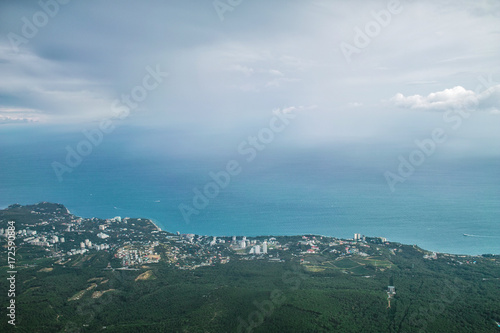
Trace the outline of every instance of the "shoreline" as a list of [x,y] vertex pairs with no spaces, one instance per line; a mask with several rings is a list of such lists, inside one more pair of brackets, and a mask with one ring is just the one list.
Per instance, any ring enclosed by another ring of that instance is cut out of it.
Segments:
[[[216,232],[212,234],[189,232],[178,231],[182,234],[186,234],[191,233],[202,236],[227,237],[235,236],[240,238],[244,236],[256,238],[259,237],[285,237],[308,236],[325,237],[334,238],[346,241],[346,240],[353,239],[348,237],[344,238],[337,235],[330,235],[306,233],[284,234],[280,233],[276,234],[265,234],[249,233],[243,234],[239,233],[235,234],[224,234]],[[470,254],[464,253],[457,253],[450,251],[441,251],[431,250],[431,248],[422,247],[419,243],[407,243],[396,240],[388,239],[388,242],[392,243],[396,243],[404,245],[416,246],[421,249],[428,252],[434,252],[442,255],[465,256],[475,257],[490,254],[496,256],[500,255],[500,253],[488,252]],[[139,218],[148,220],[155,226],[156,230],[175,234],[175,231],[164,229],[159,226],[160,222],[149,217],[128,217],[131,218]],[[46,201],[43,201],[32,204],[19,204],[23,206],[35,205],[45,203],[51,203]],[[86,218],[91,218],[108,219],[94,216],[85,217]],[[70,209],[66,205],[58,203],[58,204],[63,205],[70,213]],[[84,217],[77,213],[75,214],[69,213],[78,217]],[[385,237],[383,236],[375,236],[365,235],[368,237]],[[0,208],[1,211],[11,205],[7,205],[3,208]]]
[[152,219],[148,218],[149,221],[155,226],[158,231],[163,231],[163,229],[162,229],[158,226],[157,222],[155,223],[156,222]]

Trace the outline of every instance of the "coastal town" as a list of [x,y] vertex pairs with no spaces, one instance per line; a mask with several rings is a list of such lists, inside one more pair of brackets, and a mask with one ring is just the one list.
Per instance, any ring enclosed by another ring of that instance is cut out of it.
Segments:
[[[222,326],[254,328],[256,313],[270,320],[290,318],[286,312],[292,309],[308,314],[308,322],[323,313],[328,317],[328,331],[351,326],[350,314],[378,318],[385,325],[404,325],[408,328],[417,326],[423,330],[429,325],[440,325],[441,312],[429,314],[424,306],[412,310],[411,317],[404,319],[416,298],[421,305],[438,301],[442,305],[473,301],[475,313],[485,319],[483,327],[497,327],[500,316],[490,310],[497,308],[500,256],[489,254],[473,256],[438,253],[422,249],[417,246],[392,242],[383,237],[372,237],[357,233],[347,239],[318,235],[216,236],[164,231],[149,219],[117,216],[105,219],[78,217],[61,204],[43,202],[25,206],[14,204],[0,211],[0,246],[9,249],[4,254],[5,269],[10,272],[4,286],[14,301],[9,308],[9,325],[20,324],[32,327],[40,325],[59,327],[54,331],[122,331],[124,325],[144,325],[143,318],[153,313],[155,318],[187,320],[170,324],[178,327],[194,321],[188,318],[190,311],[202,311],[205,317],[194,322],[203,325],[223,313],[237,312],[243,321],[232,321],[232,314]],[[262,308],[262,304],[278,309],[272,318]],[[39,317],[42,309],[49,309],[51,316]],[[66,305],[74,310],[65,313]],[[453,317],[453,321],[460,321],[462,317]],[[480,293],[486,287],[490,293]],[[315,309],[307,312],[301,309]]]
[[[38,256],[49,258],[61,258],[58,263],[64,263],[65,259],[98,251],[107,251],[113,254],[114,262],[109,264],[108,268],[124,269],[163,262],[176,268],[186,270],[219,264],[226,264],[232,260],[264,260],[277,263],[293,260],[297,261],[311,271],[320,271],[330,267],[337,268],[348,274],[363,274],[367,276],[378,270],[390,269],[392,265],[390,258],[404,251],[401,244],[388,242],[384,237],[369,237],[356,233],[352,239],[343,239],[314,235],[288,236],[260,236],[256,237],[236,236],[219,237],[203,235],[172,233],[162,230],[149,219],[122,217],[118,216],[106,219],[78,217],[72,214],[63,205],[44,202],[27,206],[13,205],[0,212],[0,238],[8,236],[7,221],[15,220],[16,246],[31,246],[41,251]],[[422,252],[422,257],[429,260],[446,259],[452,265],[475,264],[478,259],[474,257],[445,254],[438,254],[413,247]],[[329,258],[335,260],[322,260],[318,254],[329,254]],[[15,215],[22,215],[23,219],[16,219]],[[351,258],[350,262],[341,259]]]

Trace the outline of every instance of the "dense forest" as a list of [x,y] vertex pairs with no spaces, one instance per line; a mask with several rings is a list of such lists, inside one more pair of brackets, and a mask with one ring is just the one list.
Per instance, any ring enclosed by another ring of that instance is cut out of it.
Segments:
[[[297,261],[273,262],[261,260],[235,260],[225,265],[217,265],[191,270],[179,270],[162,263],[142,267],[138,270],[106,270],[107,264],[118,265],[112,254],[104,251],[74,257],[70,262],[63,264],[51,258],[37,259],[36,247],[20,249],[17,255],[20,259],[16,284],[16,332],[23,332],[315,332],[499,332],[495,320],[500,320],[500,265],[494,259],[482,258],[475,263],[453,264],[447,259],[425,260],[419,251],[410,246],[401,246],[404,250],[391,258],[391,268],[363,267],[371,275],[359,275],[348,270],[332,269],[314,269]],[[2,332],[14,331],[5,318],[0,325]],[[396,291],[388,304],[387,285],[395,285]],[[321,259],[328,259],[329,254],[310,255],[309,261]],[[5,277],[0,284],[2,290],[9,289]],[[2,293],[3,310],[8,302],[6,293]],[[7,262],[3,251],[1,261]],[[338,265],[348,266],[348,261]]]

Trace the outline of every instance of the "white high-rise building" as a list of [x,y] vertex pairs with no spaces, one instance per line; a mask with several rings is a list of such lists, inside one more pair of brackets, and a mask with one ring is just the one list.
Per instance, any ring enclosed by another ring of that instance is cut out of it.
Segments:
[[357,241],[362,239],[361,234],[357,233],[355,233],[354,236],[354,240]]
[[262,253],[267,254],[267,241],[264,241],[262,248]]
[[242,249],[246,248],[246,240],[241,240],[240,242],[240,246]]
[[104,233],[101,232],[97,234],[97,238],[98,237],[102,239],[105,239],[109,237],[110,236]]
[[262,252],[260,252],[261,250],[260,245],[256,245],[254,246],[255,250],[255,252],[254,250],[255,254],[259,254]]

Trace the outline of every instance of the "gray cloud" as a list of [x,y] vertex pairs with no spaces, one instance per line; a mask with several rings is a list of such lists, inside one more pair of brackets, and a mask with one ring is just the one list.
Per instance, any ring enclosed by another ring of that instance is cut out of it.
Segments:
[[[141,104],[141,109],[126,120],[126,124],[144,130],[174,131],[180,136],[198,133],[214,139],[239,137],[267,119],[270,110],[295,105],[320,105],[315,111],[304,115],[290,130],[290,135],[302,144],[324,144],[344,139],[361,140],[391,132],[393,128],[405,128],[407,123],[427,125],[425,116],[393,112],[379,101],[401,92],[399,106],[416,109],[452,107],[469,100],[466,94],[478,84],[477,77],[497,71],[500,48],[498,41],[498,4],[494,1],[401,1],[403,10],[392,19],[348,65],[339,47],[341,41],[352,43],[356,27],[364,28],[373,18],[372,13],[387,9],[386,0],[349,2],[320,0],[306,1],[246,1],[227,14],[222,23],[210,2],[163,2],[71,1],[17,53],[13,53],[7,35],[11,32],[21,34],[23,16],[30,17],[39,9],[37,2],[21,4],[17,1],[0,1],[0,107],[39,110],[40,123],[80,125],[95,122],[109,115],[111,102],[141,82],[146,66],[160,64],[170,77]],[[482,95],[474,94],[469,98],[481,108],[495,110],[497,92]],[[483,133],[485,126],[481,121],[474,125],[476,133]],[[441,93],[429,99],[431,92]]]

